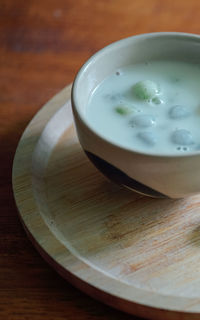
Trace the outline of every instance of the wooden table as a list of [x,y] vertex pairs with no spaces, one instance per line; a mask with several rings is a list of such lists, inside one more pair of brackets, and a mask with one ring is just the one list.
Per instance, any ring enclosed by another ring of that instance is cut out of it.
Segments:
[[136,319],[97,302],[71,286],[46,264],[28,240],[19,220],[12,193],[11,181],[12,163],[17,143],[25,127],[37,110],[49,99],[72,81],[76,73],[85,60],[96,51],[111,42],[121,38],[140,33],[160,31],[176,31],[200,33],[199,15],[200,5],[199,0],[180,0],[174,1],[148,0],[75,0],[49,0],[43,1],[35,0],[1,0],[0,9],[1,19],[0,48],[1,68],[0,85],[1,89],[0,106],[1,155],[0,159],[1,171],[0,187],[1,191],[0,238],[0,318],[10,320],[68,319],[74,320],[105,319],[109,320]]

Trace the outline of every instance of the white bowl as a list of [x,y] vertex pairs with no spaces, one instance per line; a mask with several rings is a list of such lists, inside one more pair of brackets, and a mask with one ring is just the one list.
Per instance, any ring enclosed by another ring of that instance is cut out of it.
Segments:
[[170,59],[189,60],[193,62],[200,62],[200,36],[191,34],[165,32],[139,35],[120,40],[104,48],[91,57],[83,66],[78,73],[74,81],[72,91],[72,105],[75,122],[80,143],[90,159],[96,166],[99,170],[112,180],[138,192],[155,197],[161,197],[180,198],[193,195],[200,192],[200,152],[168,155],[139,152],[110,141],[108,137],[104,137],[96,132],[91,127],[87,120],[85,111],[89,97],[96,86],[106,77],[119,68],[129,65],[154,59]]

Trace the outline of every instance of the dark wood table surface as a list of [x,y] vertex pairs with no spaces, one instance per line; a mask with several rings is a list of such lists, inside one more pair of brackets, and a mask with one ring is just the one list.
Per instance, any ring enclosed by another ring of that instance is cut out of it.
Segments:
[[196,33],[200,33],[200,0],[194,0],[147,0],[30,0],[0,0],[0,59],[1,63],[0,74],[0,139],[1,147],[0,166],[1,170],[0,189],[1,209],[0,216],[0,319],[11,320],[33,320],[48,319],[89,320],[112,319],[119,320],[136,319],[136,317],[130,316],[106,306],[94,300],[73,287],[59,276],[40,256],[29,241],[20,223],[13,198],[11,180],[13,158],[18,141],[23,131],[30,120],[43,104],[68,84],[72,82],[77,71],[88,57],[102,47],[118,39],[140,33],[160,31],[178,31]]

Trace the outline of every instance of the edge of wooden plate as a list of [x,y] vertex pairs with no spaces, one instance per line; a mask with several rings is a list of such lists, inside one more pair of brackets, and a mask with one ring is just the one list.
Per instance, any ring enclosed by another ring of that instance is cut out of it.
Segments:
[[[51,231],[42,218],[33,193],[32,180],[32,155],[42,132],[53,115],[70,99],[71,89],[71,85],[69,85],[45,104],[29,123],[22,136],[18,145],[14,159],[12,178],[14,196],[20,219],[28,236],[36,248],[45,260],[62,276],[75,286],[92,297],[97,299],[113,307],[132,314],[150,319],[174,320],[181,319],[200,319],[200,299],[171,296],[163,295],[130,286],[111,277],[97,269],[95,269],[68,250],[55,236]],[[37,223],[33,222],[37,219]]]

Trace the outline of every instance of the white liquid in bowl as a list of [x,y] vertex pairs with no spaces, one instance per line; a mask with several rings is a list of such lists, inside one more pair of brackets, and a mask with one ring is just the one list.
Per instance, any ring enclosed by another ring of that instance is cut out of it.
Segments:
[[[200,150],[200,65],[187,62],[171,61],[152,61],[147,63],[133,65],[119,70],[105,79],[93,92],[88,103],[85,116],[91,127],[98,133],[107,138],[111,141],[134,150],[141,152],[172,154],[183,153]],[[138,92],[138,82],[144,81],[142,90],[147,90],[141,92],[139,83],[139,95]]]

